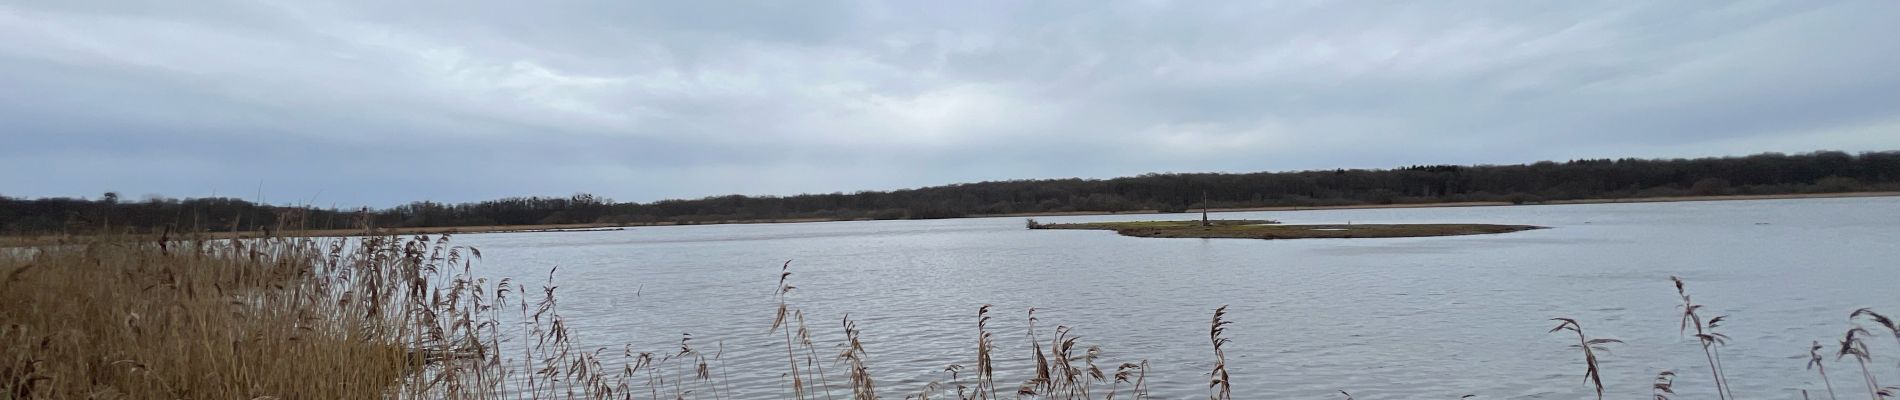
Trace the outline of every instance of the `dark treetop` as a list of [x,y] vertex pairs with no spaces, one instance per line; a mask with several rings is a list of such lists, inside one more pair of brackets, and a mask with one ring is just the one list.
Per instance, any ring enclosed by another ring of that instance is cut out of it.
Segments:
[[257,204],[233,198],[170,199],[154,197],[131,202],[111,192],[94,200],[66,198],[23,199],[0,197],[0,234],[89,233],[105,228],[152,232],[168,227],[183,230],[258,230],[283,224],[312,229],[360,228],[367,222],[379,227],[429,227],[591,223],[712,223],[728,221],[802,219],[924,219],[996,214],[1054,212],[1182,211],[1202,207],[1203,192],[1209,207],[1311,206],[1496,201],[1519,203],[1579,199],[1746,194],[1778,194],[1900,190],[1900,151],[1853,154],[1829,151],[1794,155],[1771,153],[1740,157],[1685,159],[1593,159],[1513,165],[1447,166],[1412,166],[1393,169],[1239,173],[1158,173],[1111,179],[1058,179],[981,182],[891,191],[770,196],[729,195],[690,200],[620,203],[585,193],[561,198],[525,197],[456,204],[417,202],[381,210],[345,210]]

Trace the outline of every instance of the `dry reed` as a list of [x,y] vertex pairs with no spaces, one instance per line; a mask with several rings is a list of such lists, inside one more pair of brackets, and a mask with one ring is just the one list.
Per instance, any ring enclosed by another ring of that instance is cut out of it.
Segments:
[[[992,353],[995,346],[992,335],[988,330],[987,325],[990,320],[988,313],[992,306],[986,303],[978,309],[978,318],[977,327],[978,335],[975,386],[975,399],[988,400],[995,395],[994,376],[994,365],[992,357]],[[963,397],[960,392],[959,397]]]
[[867,366],[866,358],[867,353],[863,346],[856,324],[847,315],[842,319],[841,324],[845,333],[846,341],[838,358],[847,364],[850,381],[854,400],[873,400],[877,399],[874,382]]
[[[246,240],[173,238],[168,233],[154,240],[84,239],[0,254],[0,344],[0,398],[420,398],[487,399],[729,398],[736,393],[725,382],[723,341],[708,356],[688,333],[680,335],[677,350],[658,352],[585,347],[573,340],[556,295],[553,270],[538,291],[512,279],[488,280],[470,272],[479,250],[451,245],[447,236],[369,237],[352,239],[256,238]],[[1029,309],[1026,333],[1035,363],[1016,395],[1042,399],[1147,398],[1148,362],[1103,363],[1103,349],[1085,344],[1069,326],[1057,325],[1045,342],[1037,310]],[[805,323],[805,311],[791,305],[790,261],[781,266],[776,312],[766,337],[786,346],[786,398],[833,398],[824,363],[837,362],[845,368],[852,400],[878,399],[864,335],[848,316],[839,322],[844,334],[836,358],[818,358],[816,339]],[[945,368],[958,400],[997,399],[995,351],[989,304],[977,309],[974,369],[953,364]],[[1715,331],[1725,317],[1704,320],[1679,279],[1672,279],[1683,302],[1682,333],[1694,327],[1722,398],[1732,398],[1717,350],[1728,338]],[[1207,333],[1214,351],[1208,389],[1210,399],[1233,399],[1232,378],[1227,369],[1227,306],[1216,308]],[[1855,358],[1872,398],[1890,397],[1896,388],[1880,386],[1868,365],[1874,359],[1864,339],[1874,331],[1853,325],[1841,340],[1836,359]],[[1586,365],[1585,378],[1601,399],[1604,389],[1596,352],[1618,340],[1588,337],[1575,319],[1561,318],[1551,332],[1574,331]],[[1850,313],[1850,322],[1874,325],[1900,336],[1900,325],[1868,308]],[[1834,391],[1817,341],[1810,349],[1808,368],[1817,371],[1832,400]],[[1674,397],[1675,372],[1659,373],[1651,386],[1654,399]],[[910,397],[928,400],[946,390],[934,380]],[[508,325],[519,327],[514,339],[503,339]]]
[[1814,341],[1809,351],[1809,361],[1807,365],[1808,369],[1817,371],[1824,384],[1830,400],[1837,399],[1835,392],[1830,379],[1827,375],[1823,356],[1819,353],[1824,347],[1818,341]]
[[1856,326],[1849,329],[1840,342],[1837,358],[1854,357],[1859,364],[1863,378],[1872,399],[1878,400],[1882,397],[1880,393],[1880,386],[1867,365],[1872,356],[1862,338],[1870,333],[1863,328]]
[[1674,395],[1673,385],[1675,374],[1673,371],[1663,371],[1656,376],[1652,384],[1652,396],[1653,400],[1670,400],[1670,395]]
[[1576,333],[1579,343],[1571,346],[1581,351],[1585,358],[1586,371],[1585,382],[1593,385],[1599,400],[1603,397],[1604,386],[1602,382],[1596,351],[1608,352],[1603,346],[1612,343],[1620,343],[1620,340],[1599,338],[1593,339],[1587,337],[1580,324],[1576,320],[1569,318],[1553,318],[1554,321],[1560,321],[1560,324],[1549,331],[1551,333],[1567,330]]
[[1210,391],[1210,399],[1219,400],[1228,400],[1232,398],[1231,379],[1227,370],[1224,346],[1231,340],[1222,336],[1230,322],[1224,319],[1228,307],[1224,305],[1214,310],[1209,335],[1214,352],[1214,365],[1210,373],[1211,378],[1209,387]]
[[1693,327],[1696,333],[1694,334],[1705,353],[1705,357],[1711,369],[1711,375],[1717,389],[1718,398],[1725,399],[1733,398],[1723,371],[1718,347],[1726,344],[1728,336],[1713,331],[1727,316],[1717,316],[1704,322],[1698,311],[1705,306],[1692,303],[1691,296],[1686,293],[1684,281],[1677,277],[1671,276],[1672,281],[1683,303],[1680,307],[1682,314],[1678,332],[1685,335],[1689,328]]
[[[464,399],[531,398],[633,398],[644,374],[646,395],[679,397],[696,390],[723,399],[709,372],[713,363],[692,348],[690,335],[682,338],[681,352],[658,358],[626,348],[616,369],[606,348],[577,349],[559,309],[552,282],[542,286],[538,300],[525,298],[526,284],[474,277],[469,266],[481,254],[474,248],[450,246],[448,236],[370,237],[347,239],[272,237],[243,239],[172,238],[168,233],[152,241],[125,237],[84,238],[0,255],[0,344],[10,350],[0,357],[0,389],[7,398],[441,398]],[[503,313],[512,303],[520,310],[521,342],[514,355],[503,354]],[[660,368],[675,368],[671,381]]]

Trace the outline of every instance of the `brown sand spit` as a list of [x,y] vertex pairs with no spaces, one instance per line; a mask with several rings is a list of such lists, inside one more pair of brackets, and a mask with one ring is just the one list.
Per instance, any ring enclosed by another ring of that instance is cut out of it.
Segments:
[[1031,220],[1026,225],[1031,229],[1056,229],[1111,230],[1126,236],[1164,238],[1232,238],[1257,239],[1363,238],[1381,238],[1449,236],[1505,233],[1544,228],[1529,225],[1459,224],[1354,224],[1332,225],[1283,225],[1274,221],[1258,220],[1214,220],[1203,226],[1200,221],[1150,221],[1041,224]]

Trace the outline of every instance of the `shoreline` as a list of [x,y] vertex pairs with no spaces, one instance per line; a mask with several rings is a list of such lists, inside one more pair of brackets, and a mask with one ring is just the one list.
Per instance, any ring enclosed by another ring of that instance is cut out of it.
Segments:
[[[376,235],[421,235],[597,231],[625,230],[646,227],[704,225],[757,224],[868,221],[876,221],[868,218],[845,219],[805,218],[725,221],[682,224],[669,222],[624,224],[612,223],[432,227],[379,228],[372,232],[356,229],[297,230],[273,232],[277,236],[300,237],[352,237]],[[1900,192],[1845,192],[1839,193],[1692,196],[1562,200],[1521,204],[1506,202],[1459,202],[1317,206],[1288,206],[1217,208],[1208,209],[1209,213],[1280,211],[1302,211],[1419,208],[1515,206],[1633,203],[1650,203],[1845,198],[1900,197]],[[1018,213],[972,215],[943,219],[1153,214],[1192,214],[1192,210],[1179,213],[1163,213],[1157,210],[1135,210],[1117,212],[1087,211]],[[55,244],[75,237],[58,235],[0,236],[0,247],[13,247]],[[254,238],[263,236],[263,232],[248,231],[244,232],[206,232],[204,237],[212,239]],[[150,234],[136,237],[158,237]]]

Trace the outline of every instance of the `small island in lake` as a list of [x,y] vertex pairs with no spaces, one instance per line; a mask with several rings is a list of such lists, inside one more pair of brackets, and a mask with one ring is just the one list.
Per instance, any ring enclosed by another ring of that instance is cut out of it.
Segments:
[[1283,225],[1276,221],[1260,220],[1161,221],[1145,221],[1042,224],[1032,219],[1027,222],[1028,229],[1112,230],[1124,236],[1170,238],[1233,238],[1266,239],[1352,238],[1383,238],[1449,236],[1505,233],[1546,228],[1538,226],[1522,225],[1470,224],[1355,224],[1333,225]]

